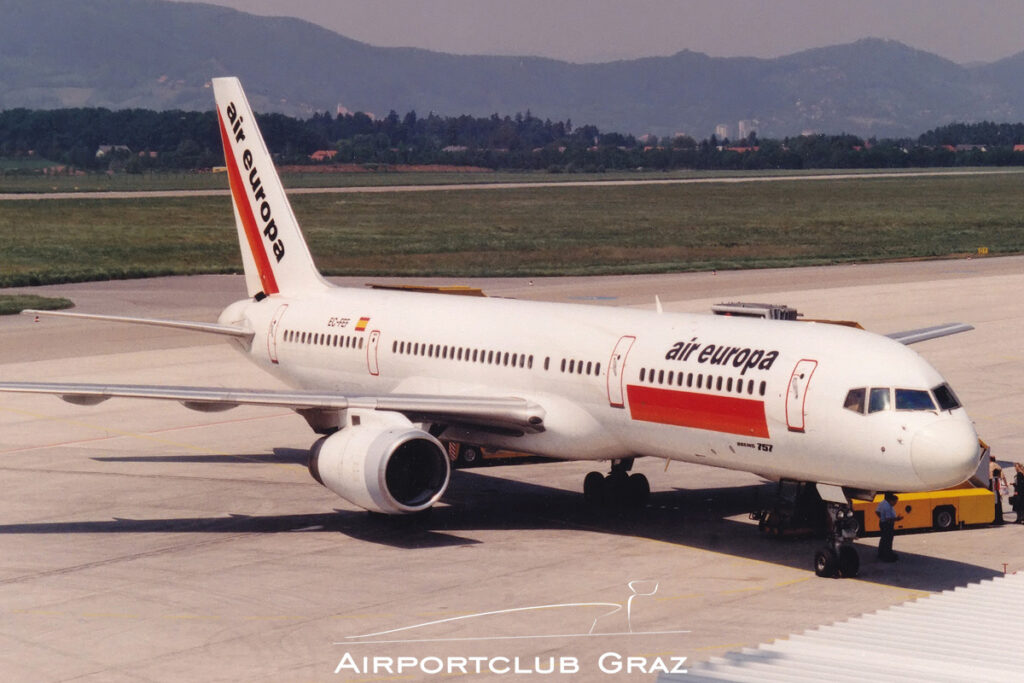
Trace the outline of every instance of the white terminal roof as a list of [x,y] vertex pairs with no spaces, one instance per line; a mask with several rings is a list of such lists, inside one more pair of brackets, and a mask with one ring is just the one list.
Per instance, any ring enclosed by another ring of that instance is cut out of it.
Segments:
[[753,648],[748,648],[689,667],[688,674],[658,676],[658,682],[739,681],[843,682],[930,681],[1007,683],[1024,679],[1024,572],[1008,575],[929,596]]

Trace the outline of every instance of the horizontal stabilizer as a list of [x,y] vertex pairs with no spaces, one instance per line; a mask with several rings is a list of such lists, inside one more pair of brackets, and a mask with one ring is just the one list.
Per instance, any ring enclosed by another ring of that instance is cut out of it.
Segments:
[[905,345],[909,345],[928,340],[973,330],[973,326],[963,323],[947,323],[941,325],[918,329],[899,332],[891,333],[886,336]]
[[248,341],[252,341],[255,332],[233,326],[214,323],[208,323],[133,317],[52,311],[27,309],[22,311],[23,315],[59,317],[75,318],[102,321],[146,325],[216,334],[234,337]]

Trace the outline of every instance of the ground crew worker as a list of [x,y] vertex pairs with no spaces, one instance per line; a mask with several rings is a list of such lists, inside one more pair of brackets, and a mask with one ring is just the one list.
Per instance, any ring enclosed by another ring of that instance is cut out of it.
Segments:
[[875,512],[878,517],[881,534],[878,549],[878,557],[881,561],[894,562],[899,558],[892,550],[895,522],[904,518],[896,513],[894,506],[898,498],[893,492],[887,492],[877,506]]
[[994,455],[990,455],[990,488],[995,494],[995,515],[994,524],[1004,524],[1002,504],[1002,491],[1008,487],[1006,478]]

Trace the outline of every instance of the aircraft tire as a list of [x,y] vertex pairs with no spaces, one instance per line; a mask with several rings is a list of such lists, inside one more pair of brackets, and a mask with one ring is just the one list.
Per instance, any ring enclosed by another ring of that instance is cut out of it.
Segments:
[[462,446],[459,451],[458,462],[460,466],[465,468],[478,466],[481,461],[481,453],[476,447],[470,446]]
[[817,576],[825,578],[835,578],[838,572],[838,558],[835,552],[830,548],[820,548],[815,554],[814,561],[815,572]]
[[645,475],[640,473],[636,473],[629,476],[626,488],[626,499],[629,507],[634,508],[638,508],[642,507],[647,503],[650,493],[650,487],[649,482]]
[[860,565],[859,556],[855,548],[851,546],[845,545],[840,547],[838,559],[838,569],[841,576],[845,578],[855,578],[859,573],[859,569]]
[[596,471],[592,471],[586,475],[583,486],[584,500],[588,505],[596,507],[603,505],[605,498],[605,494],[606,484],[604,475]]

